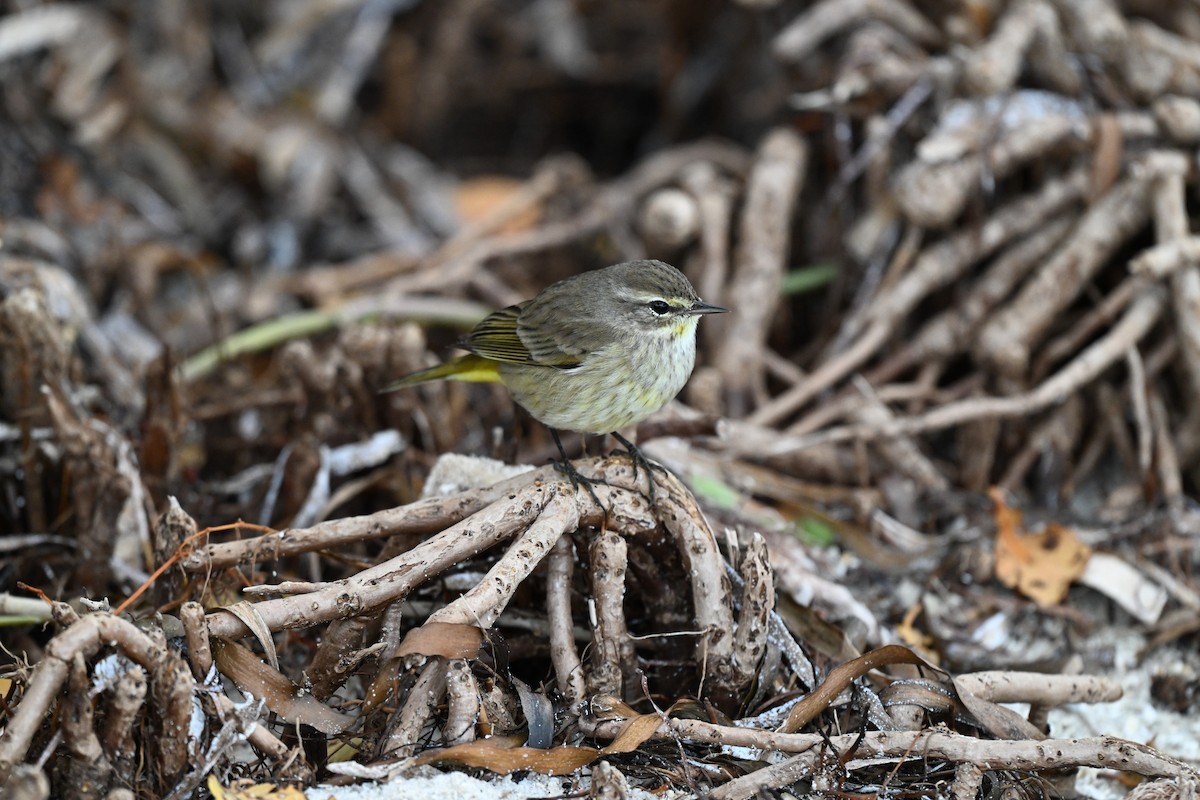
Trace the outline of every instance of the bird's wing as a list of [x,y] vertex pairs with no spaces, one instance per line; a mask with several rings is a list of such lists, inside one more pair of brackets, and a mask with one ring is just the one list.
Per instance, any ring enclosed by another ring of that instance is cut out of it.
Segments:
[[[573,302],[563,303],[559,284],[551,287],[535,298],[493,313],[479,323],[462,345],[472,353],[501,362],[549,367],[559,369],[571,369],[581,366],[595,350],[597,342],[608,342],[613,338],[612,321],[597,319],[595,307],[581,305],[577,298],[567,298]],[[570,319],[570,324],[564,324],[564,317]]]
[[522,306],[516,305],[492,313],[479,323],[470,333],[462,343],[463,348],[477,355],[500,362],[523,364],[532,364],[536,363],[528,349],[517,332],[518,320]]
[[571,369],[583,364],[600,349],[611,343],[618,332],[614,330],[615,320],[603,314],[596,303],[582,296],[578,290],[581,285],[577,278],[553,285],[534,298],[520,305],[517,333],[535,363],[562,369]]
[[[558,331],[553,334],[546,332],[543,327],[520,324],[518,328],[518,335],[530,354],[531,363],[563,369],[570,369],[580,366],[593,350],[585,343],[597,341],[594,337],[590,339],[573,335],[576,331]],[[575,320],[572,324],[572,330],[588,325],[584,320]]]
[[468,336],[463,345],[469,352],[499,362],[569,369],[579,366],[582,362],[583,351],[569,352],[557,346],[552,338],[521,324],[522,312],[527,304],[523,303],[494,312],[479,323]]

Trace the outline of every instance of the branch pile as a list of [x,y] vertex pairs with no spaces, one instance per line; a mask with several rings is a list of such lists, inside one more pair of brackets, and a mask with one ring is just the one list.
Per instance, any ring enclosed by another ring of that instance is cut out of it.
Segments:
[[[423,766],[573,776],[563,788],[619,797],[632,785],[737,799],[795,784],[827,792],[911,790],[968,799],[1010,790],[1069,791],[1069,766],[1101,766],[1192,783],[1194,768],[1111,735],[1067,741],[1047,730],[1050,708],[1115,700],[1121,689],[1072,661],[1072,580],[1112,600],[1158,644],[1195,637],[1198,518],[1188,498],[1200,478],[1200,246],[1190,229],[1200,131],[1200,12],[1186,4],[1061,0],[937,4],[887,0],[712,3],[706,16],[672,3],[268,2],[244,8],[166,0],[146,6],[10,3],[0,33],[0,273],[0,604],[7,655],[0,678],[0,785],[14,797],[192,797],[206,781],[392,778]],[[638,431],[648,453],[680,475],[636,475],[622,458],[580,458],[605,508],[550,470],[436,459],[452,450],[541,465],[553,451],[545,434],[493,387],[438,385],[381,396],[379,387],[438,358],[480,317],[581,269],[647,256],[680,265],[705,299],[734,311],[702,327],[699,365],[680,401]],[[1069,541],[1070,576],[1050,589],[1029,562]],[[1004,493],[1070,525],[1024,534]],[[854,563],[794,535],[832,529]],[[1002,647],[982,644],[992,623],[1007,631]]]

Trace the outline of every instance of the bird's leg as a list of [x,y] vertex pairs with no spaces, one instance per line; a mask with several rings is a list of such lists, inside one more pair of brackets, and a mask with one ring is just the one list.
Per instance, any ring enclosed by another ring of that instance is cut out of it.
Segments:
[[638,476],[640,466],[646,471],[648,482],[648,497],[649,501],[652,507],[655,501],[655,484],[653,471],[657,470],[665,475],[669,473],[665,467],[650,460],[631,442],[616,432],[611,433],[623,447],[625,452],[631,459],[635,482]]
[[592,487],[603,482],[602,480],[586,477],[577,470],[569,459],[561,442],[557,430],[548,427],[563,460],[552,462],[556,470],[565,476],[576,490],[582,485],[607,518],[608,509],[600,500]]

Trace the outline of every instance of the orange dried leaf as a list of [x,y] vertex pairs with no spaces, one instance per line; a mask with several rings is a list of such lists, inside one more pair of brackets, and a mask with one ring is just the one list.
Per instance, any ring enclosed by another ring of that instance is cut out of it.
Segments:
[[656,714],[644,714],[628,719],[614,740],[601,751],[604,755],[633,752],[652,737],[662,723],[662,718]]
[[426,752],[415,759],[417,765],[437,763],[451,763],[485,769],[500,774],[507,774],[520,770],[528,770],[545,775],[568,775],[600,758],[601,752],[593,748],[569,746],[541,749],[517,746],[515,737],[492,737],[440,750]]
[[896,629],[897,635],[903,643],[919,653],[932,663],[937,664],[938,660],[933,652],[935,641],[933,637],[919,630],[916,626],[916,620],[923,611],[923,604],[917,603],[906,612],[901,622]]
[[1051,523],[1040,533],[1029,533],[1021,530],[1021,513],[1006,506],[998,490],[992,489],[991,496],[996,504],[997,535],[995,559],[995,573],[998,580],[1036,602],[1039,606],[1048,607],[1062,602],[1071,583],[1083,574],[1091,554],[1091,549],[1081,542],[1069,528]]
[[481,629],[476,626],[454,623],[426,622],[425,624],[408,632],[400,644],[396,652],[397,658],[415,654],[468,659],[474,658],[477,654],[483,639]]
[[[520,202],[518,198],[524,184],[518,180],[501,176],[481,176],[476,178],[462,181],[454,195],[455,208],[460,218],[467,224],[477,223],[487,220],[494,214],[503,214],[506,208],[514,206]],[[514,233],[533,228],[540,219],[540,209],[535,207],[520,210],[499,229],[501,233]]]

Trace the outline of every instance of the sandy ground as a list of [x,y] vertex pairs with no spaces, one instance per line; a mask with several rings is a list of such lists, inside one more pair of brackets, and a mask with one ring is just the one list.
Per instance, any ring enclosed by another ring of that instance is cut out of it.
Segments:
[[[488,781],[479,780],[462,773],[438,773],[430,769],[419,776],[397,780],[387,784],[370,783],[348,787],[317,787],[306,791],[309,800],[519,800],[523,798],[541,798],[560,797],[586,791],[586,781],[583,785],[569,778],[556,778],[544,776],[531,776],[516,782],[507,776]],[[632,788],[626,796],[631,800],[676,800],[686,797],[685,793],[653,794]]]

